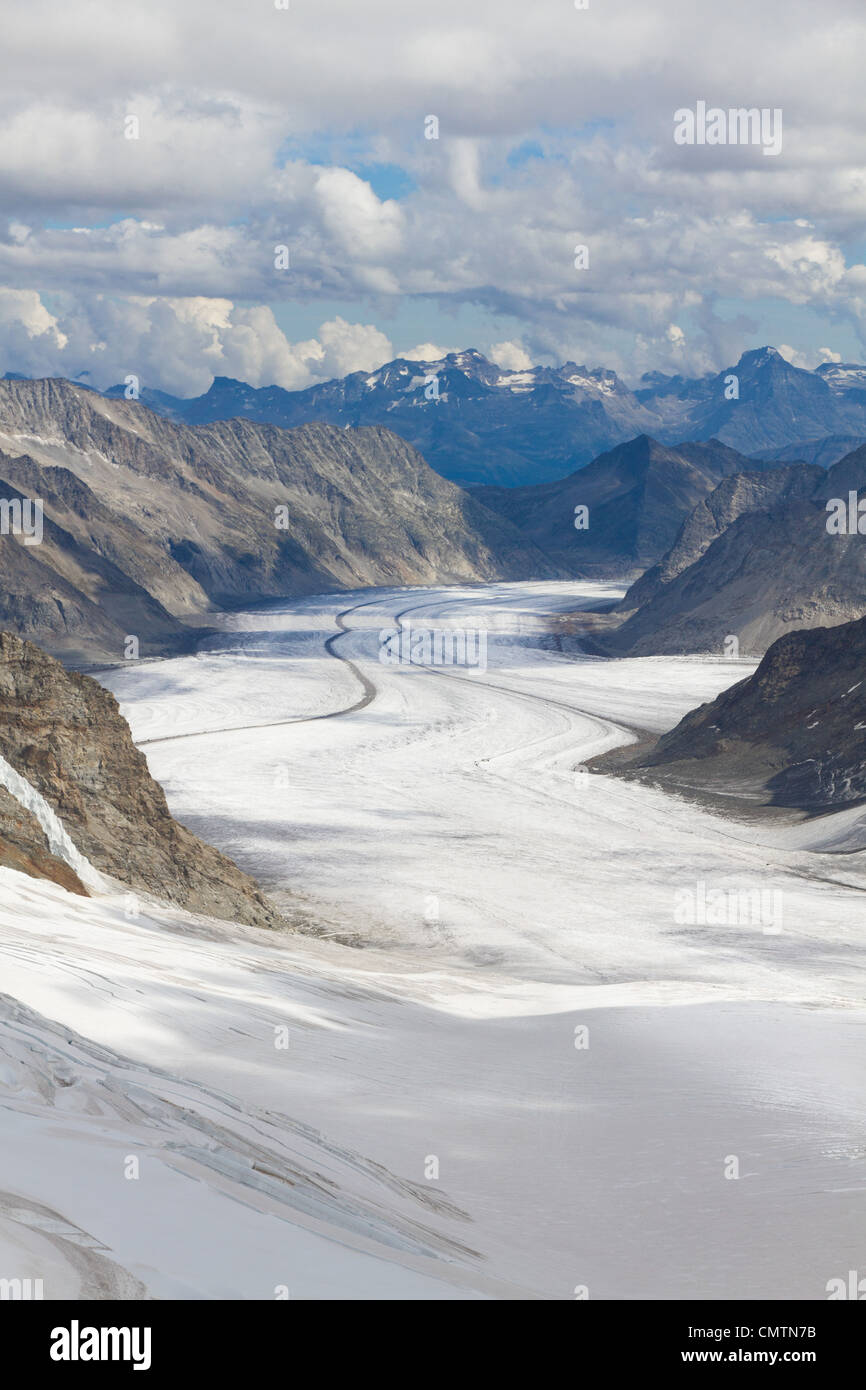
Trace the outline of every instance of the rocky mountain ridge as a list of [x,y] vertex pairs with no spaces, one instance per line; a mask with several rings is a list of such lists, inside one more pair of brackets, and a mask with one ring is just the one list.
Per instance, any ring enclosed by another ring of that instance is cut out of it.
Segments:
[[[726,480],[700,502],[684,521],[672,549],[630,587],[619,609],[626,615],[622,625],[593,639],[597,649],[607,655],[643,656],[680,653],[722,654],[733,638],[741,655],[760,655],[786,631],[846,623],[866,613],[866,537],[848,526],[849,499],[866,487],[866,445],[841,459],[826,472],[814,465],[792,465]],[[837,531],[827,510],[828,499],[835,499],[846,508],[845,528]]]
[[[195,912],[257,926],[279,927],[283,920],[253,882],[225,856],[199,839],[170,816],[162,788],[150,775],[145,756],[136,747],[114,697],[89,676],[69,671],[34,645],[8,632],[0,632],[0,755],[51,807],[77,850],[97,870],[129,888]],[[75,892],[87,892],[79,874],[52,849],[34,816],[0,785],[0,864],[39,877],[48,877]]]
[[672,790],[697,790],[758,805],[784,807],[815,813],[866,803],[866,617],[839,626],[787,633],[770,646],[754,674],[723,692],[715,700],[689,713],[649,751],[645,751],[619,769],[624,775],[658,783]]
[[41,545],[28,545],[20,534],[0,534],[0,622],[76,664],[124,659],[126,636],[136,636],[140,656],[175,653],[199,636],[214,608],[289,594],[371,586],[566,577],[507,521],[431,470],[414,449],[384,427],[346,429],[320,424],[288,430],[238,419],[196,428],[167,421],[140,403],[106,398],[64,381],[0,381],[0,495],[10,503],[27,496],[44,502],[45,532]]
[[[824,363],[814,371],[793,366],[772,346],[745,351],[736,364],[699,378],[648,372],[632,389],[612,369],[567,363],[562,366],[504,370],[473,348],[426,361],[398,358],[373,371],[360,371],[295,392],[275,386],[256,388],[228,377],[217,377],[204,395],[186,400],[142,385],[142,400],[167,418],[196,425],[237,417],[287,427],[318,421],[340,426],[385,425],[420,450],[435,471],[463,485],[525,486],[560,479],[617,445],[644,433],[666,444],[715,438],[744,454],[755,454],[829,436],[866,437],[866,369],[858,364]],[[108,394],[122,397],[125,387],[117,385]]]
[[485,506],[520,527],[529,540],[558,566],[577,576],[590,575],[617,577],[636,572],[656,562],[673,543],[683,519],[725,477],[744,469],[761,467],[716,440],[667,446],[644,434],[599,456],[586,466],[558,481],[525,488],[479,488],[476,493]]

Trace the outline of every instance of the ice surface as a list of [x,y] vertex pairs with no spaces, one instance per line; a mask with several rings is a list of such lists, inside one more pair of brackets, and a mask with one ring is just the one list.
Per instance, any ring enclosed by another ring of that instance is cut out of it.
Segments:
[[[580,1284],[594,1297],[826,1298],[826,1283],[863,1260],[864,1062],[862,855],[816,852],[807,826],[766,829],[721,818],[657,792],[581,771],[591,753],[674,721],[752,669],[747,663],[677,658],[606,662],[560,654],[541,617],[615,592],[578,585],[506,585],[444,590],[391,590],[306,599],[227,619],[225,634],[200,656],[127,668],[108,677],[177,816],[227,851],[332,938],[269,935],[152,906],[128,921],[121,898],[78,899],[55,886],[0,870],[0,946],[6,1003],[0,1011],[0,1094],[9,1141],[0,1151],[0,1274],[46,1275],[57,1292],[74,1285],[130,1295],[269,1298],[280,1283],[295,1297],[572,1297]],[[485,627],[488,670],[389,668],[378,660],[379,632],[402,614],[421,624]],[[755,922],[683,920],[676,904],[699,886],[780,893],[781,932]],[[346,634],[333,644],[376,690],[361,710],[357,675],[323,649],[345,610]],[[124,1160],[138,1155],[141,1177],[124,1179]]]

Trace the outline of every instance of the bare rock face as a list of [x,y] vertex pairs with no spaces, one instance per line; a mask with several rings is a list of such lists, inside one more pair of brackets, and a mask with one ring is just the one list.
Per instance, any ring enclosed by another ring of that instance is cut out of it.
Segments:
[[26,457],[10,460],[0,455],[0,497],[9,501],[39,498],[45,506],[41,542],[30,546],[12,534],[0,534],[0,625],[26,638],[35,640],[72,664],[83,664],[93,659],[117,660],[123,655],[127,634],[136,635],[143,655],[181,653],[207,630],[203,624],[193,629],[166,610],[156,595],[162,590],[183,592],[183,585],[175,583],[178,574],[192,589],[196,588],[182,570],[123,519],[102,509],[87,487],[64,468],[41,468]]
[[[656,563],[676,539],[681,522],[722,478],[741,470],[760,467],[716,440],[667,446],[644,434],[610,450],[566,478],[538,486],[515,488],[479,488],[475,494],[484,505],[519,526],[529,540],[572,576],[618,577]],[[576,524],[578,508],[584,508],[585,529]]]
[[866,618],[838,626],[792,632],[775,641],[752,676],[726,690],[713,701],[689,713],[649,751],[620,769],[624,774],[676,787],[745,796],[753,803],[817,812],[866,802]]
[[[162,788],[150,775],[144,755],[136,747],[114,697],[88,676],[66,670],[59,662],[15,635],[0,631],[0,754],[43,796],[57,814],[77,848],[98,870],[137,890],[196,912],[257,926],[276,927],[283,921],[254,883],[225,856],[197,838],[170,815]],[[45,861],[45,837],[35,821],[8,795],[0,800],[0,862],[60,882],[72,871]],[[30,869],[14,861],[16,855],[30,861]]]
[[51,853],[44,833],[33,815],[20,804],[4,787],[0,787],[0,867],[10,868],[35,878],[49,879],[71,892],[88,897],[87,890],[73,870],[63,861]]
[[700,559],[715,539],[744,514],[767,511],[785,501],[810,497],[824,476],[820,468],[803,464],[756,473],[749,472],[730,475],[696,505],[684,521],[673,546],[657,565],[646,571],[629,589],[619,606],[619,611],[630,613],[655,599],[673,579]]
[[595,645],[605,655],[642,656],[679,653],[721,653],[731,635],[737,638],[740,654],[762,655],[781,634],[799,629],[848,623],[866,613],[866,538],[853,528],[839,534],[828,530],[827,498],[843,499],[866,486],[866,447],[847,456],[825,474],[808,465],[794,465],[759,478],[745,475],[727,481],[693,510],[671,551],[632,587],[620,607],[634,610],[617,630],[600,635]]
[[41,499],[44,505],[44,539],[28,547],[17,534],[0,535],[0,625],[34,641],[71,664],[123,660],[125,635],[137,636],[142,656],[172,654],[192,645],[214,607],[294,594],[378,585],[421,585],[494,579],[565,578],[567,573],[539,551],[516,526],[431,470],[420,455],[399,436],[380,426],[346,429],[315,423],[288,430],[235,418],[193,428],[165,420],[138,402],[109,399],[63,380],[0,381],[0,499]]

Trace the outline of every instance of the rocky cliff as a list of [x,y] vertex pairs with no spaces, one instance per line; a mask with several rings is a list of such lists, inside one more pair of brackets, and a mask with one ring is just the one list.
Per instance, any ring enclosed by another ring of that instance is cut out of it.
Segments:
[[[267,927],[279,926],[281,919],[253,882],[222,854],[198,839],[170,816],[162,788],[150,775],[144,755],[136,748],[113,695],[85,675],[66,671],[59,662],[15,635],[0,631],[0,755],[50,804],[75,846],[94,868],[132,889],[207,915]],[[51,849],[33,816],[6,792],[0,797],[0,864],[59,882],[76,892],[86,891],[79,878]]]
[[840,626],[792,632],[780,638],[769,649],[753,675],[687,715],[648,752],[641,754],[621,769],[626,774],[666,785],[746,798],[754,804],[794,807],[814,812],[866,802],[866,617]]
[[700,501],[687,519],[669,553],[631,587],[620,608],[634,610],[618,630],[601,633],[594,645],[605,654],[635,656],[706,652],[720,655],[729,637],[736,637],[741,655],[760,655],[784,632],[849,622],[866,614],[866,540],[854,526],[841,531],[828,528],[827,498],[840,498],[848,506],[849,493],[866,488],[866,449],[860,448],[824,472],[813,465],[796,465],[761,475],[742,475],[720,485],[713,494]]
[[[658,564],[646,571],[629,589],[619,607],[619,611],[630,613],[646,605],[659,596],[673,580],[702,556],[717,537],[740,516],[750,512],[762,512],[791,499],[809,497],[824,476],[821,468],[800,465],[784,468],[774,468],[764,472],[739,472],[727,477],[702,500],[686,518],[672,547]],[[624,648],[631,646],[637,634],[627,626],[619,632]],[[647,607],[644,614],[651,626],[651,611]]]

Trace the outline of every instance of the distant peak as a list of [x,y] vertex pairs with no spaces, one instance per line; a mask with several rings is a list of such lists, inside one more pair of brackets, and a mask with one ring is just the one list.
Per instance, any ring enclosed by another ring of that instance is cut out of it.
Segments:
[[787,361],[775,347],[767,345],[760,348],[749,350],[743,353],[737,365],[759,366],[772,363],[784,363],[788,366]]
[[[599,457],[605,460],[614,457],[626,463],[630,466],[642,468],[647,466],[660,454],[667,452],[666,447],[652,436],[643,433],[615,445]],[[598,458],[592,461],[594,465],[599,462]]]

